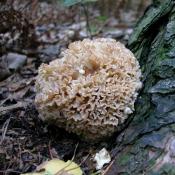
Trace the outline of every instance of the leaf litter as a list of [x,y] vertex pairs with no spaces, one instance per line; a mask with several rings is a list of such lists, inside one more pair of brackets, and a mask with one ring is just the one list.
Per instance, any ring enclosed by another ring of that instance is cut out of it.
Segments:
[[[86,23],[81,14],[77,14],[77,10],[81,10],[79,6],[75,6],[74,8],[60,9],[57,5],[44,2],[32,1],[25,1],[16,0],[12,3],[14,9],[12,13],[6,15],[11,15],[11,19],[18,19],[9,21],[3,10],[9,8],[9,0],[0,7],[3,20],[10,24],[6,29],[3,25],[0,31],[0,106],[0,173],[5,174],[20,174],[35,171],[40,164],[49,160],[55,160],[59,163],[67,164],[72,163],[74,168],[76,164],[81,166],[84,174],[88,174],[96,171],[96,165],[93,159],[93,155],[105,147],[110,151],[115,142],[115,138],[98,144],[91,144],[83,142],[77,138],[74,134],[69,134],[63,130],[53,126],[49,126],[40,120],[34,104],[35,92],[34,86],[38,68],[41,63],[47,63],[54,59],[58,58],[62,50],[64,50],[70,42],[88,37],[86,30]],[[93,37],[111,37],[126,43],[130,34],[132,33],[132,24],[121,25],[117,19],[112,17],[105,21],[96,19],[98,12],[90,9],[92,16],[90,19],[92,24]],[[75,144],[79,143],[75,156],[74,154]],[[14,30],[11,30],[11,26],[14,26]],[[106,165],[102,168],[107,169]],[[70,159],[74,155],[74,159]],[[75,164],[71,161],[77,162]]]

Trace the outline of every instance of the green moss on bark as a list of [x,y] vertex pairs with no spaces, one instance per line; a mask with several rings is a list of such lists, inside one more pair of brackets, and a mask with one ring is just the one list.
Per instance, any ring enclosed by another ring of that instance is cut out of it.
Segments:
[[[136,175],[147,174],[151,175],[156,174],[164,175],[165,174],[175,174],[173,165],[175,161],[174,153],[175,147],[175,134],[174,130],[175,118],[175,0],[156,0],[147,10],[136,26],[134,32],[129,41],[128,46],[135,54],[140,63],[143,76],[144,85],[136,104],[136,109],[132,120],[129,125],[117,138],[117,144],[115,149],[113,150],[115,154],[116,158],[108,173],[109,174],[113,173],[118,174],[126,173]],[[122,163],[122,158],[128,155],[132,155],[124,159],[124,163]],[[166,162],[166,156],[168,156],[168,162]]]

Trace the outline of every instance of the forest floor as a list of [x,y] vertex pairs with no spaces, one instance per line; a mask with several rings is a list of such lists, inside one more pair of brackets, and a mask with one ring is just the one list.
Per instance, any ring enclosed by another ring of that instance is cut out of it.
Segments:
[[[62,15],[64,22],[58,23],[49,20],[42,21],[40,24],[34,25],[34,31],[37,42],[33,41],[33,47],[24,48],[25,46],[19,46],[18,30],[13,37],[9,32],[5,32],[0,36],[1,41],[5,41],[5,51],[1,54],[0,61],[1,70],[0,71],[0,156],[0,174],[17,174],[34,171],[38,165],[45,161],[53,158],[57,158],[65,160],[69,160],[73,157],[76,145],[78,144],[75,155],[74,161],[80,165],[86,175],[96,171],[95,168],[95,163],[92,158],[98,151],[105,147],[111,154],[113,160],[112,150],[115,143],[115,137],[110,139],[110,141],[102,142],[99,144],[92,144],[86,143],[78,139],[75,135],[67,133],[62,129],[57,128],[54,126],[49,126],[38,118],[38,114],[34,104],[35,94],[35,79],[37,75],[37,69],[41,63],[47,63],[59,57],[60,53],[73,41],[89,37],[87,33],[86,23],[84,15],[75,15],[76,11],[72,10],[71,15],[61,14],[57,11],[57,16]],[[98,11],[90,10],[90,26],[93,37],[110,37],[127,44],[129,37],[133,30],[134,19],[130,22],[131,16],[124,22],[121,21],[112,17],[107,18],[99,15]],[[53,7],[47,4],[41,4],[46,12],[52,11]]]

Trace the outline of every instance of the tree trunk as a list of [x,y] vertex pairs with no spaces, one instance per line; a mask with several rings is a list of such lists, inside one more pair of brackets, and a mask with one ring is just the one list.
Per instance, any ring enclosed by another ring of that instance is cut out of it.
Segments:
[[140,63],[143,74],[143,80],[144,86],[136,103],[136,107],[135,114],[133,114],[132,119],[129,123],[126,129],[121,132],[117,138],[116,142],[117,144],[113,152],[114,160],[107,172],[106,175],[116,175],[120,174],[125,175],[167,175],[175,175],[175,98],[175,0],[155,0],[145,13],[136,26],[133,34],[130,39],[128,46],[135,54]]

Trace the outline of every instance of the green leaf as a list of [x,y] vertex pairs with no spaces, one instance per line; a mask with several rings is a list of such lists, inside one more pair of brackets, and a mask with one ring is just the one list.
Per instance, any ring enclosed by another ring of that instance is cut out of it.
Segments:
[[81,3],[82,0],[64,0],[64,5],[66,6],[70,6],[75,5],[79,3]]
[[98,16],[97,19],[98,20],[102,22],[104,22],[109,18],[106,16],[100,15],[102,16]]
[[95,2],[98,0],[64,0],[64,5],[67,6],[71,6],[82,3],[84,4],[90,2]]

